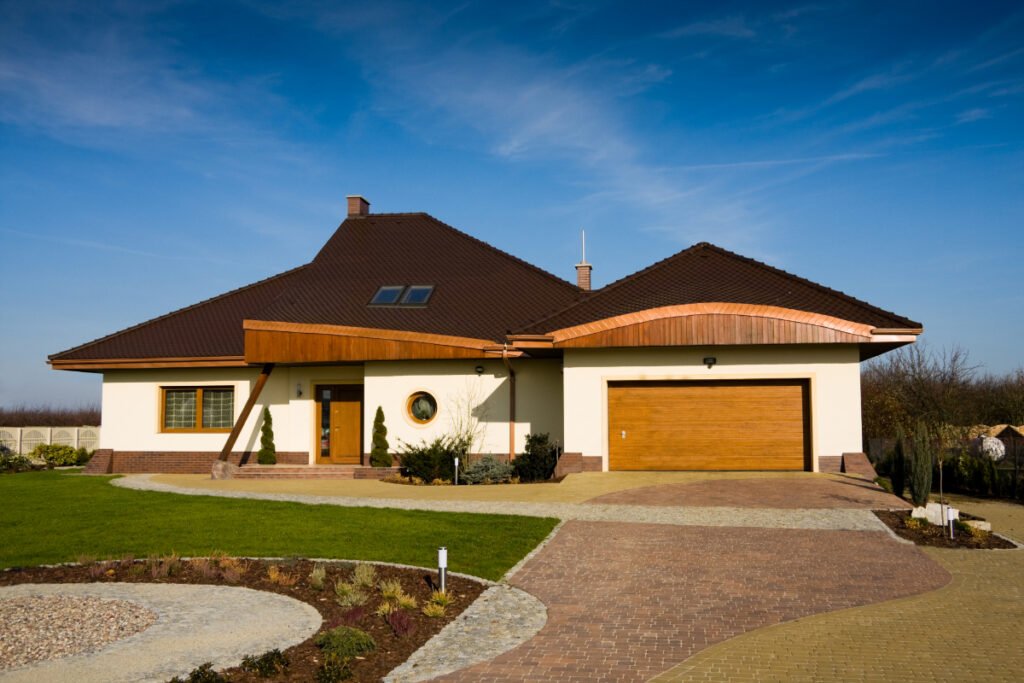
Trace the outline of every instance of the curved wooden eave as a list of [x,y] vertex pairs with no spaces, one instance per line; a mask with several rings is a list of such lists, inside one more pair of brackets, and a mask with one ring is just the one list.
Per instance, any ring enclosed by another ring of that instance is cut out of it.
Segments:
[[549,332],[553,348],[586,348],[664,346],[796,344],[903,344],[913,342],[920,330],[898,329],[879,329],[869,325],[822,314],[774,306],[713,302],[659,307],[613,317]]

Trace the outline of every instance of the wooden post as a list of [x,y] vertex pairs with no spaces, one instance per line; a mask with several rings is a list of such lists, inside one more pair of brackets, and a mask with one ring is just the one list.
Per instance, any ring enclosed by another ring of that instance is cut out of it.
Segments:
[[256,402],[274,367],[274,363],[268,363],[263,365],[262,369],[254,387],[249,396],[240,414],[229,435],[225,445],[219,457],[219,461],[227,461],[244,425],[248,418]]

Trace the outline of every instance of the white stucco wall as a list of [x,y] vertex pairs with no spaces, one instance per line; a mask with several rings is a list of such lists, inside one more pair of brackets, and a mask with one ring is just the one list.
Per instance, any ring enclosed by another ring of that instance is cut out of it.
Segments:
[[[314,388],[317,384],[364,384],[364,452],[369,452],[373,418],[378,404],[384,409],[392,451],[398,450],[399,442],[416,443],[448,433],[453,426],[453,418],[470,408],[480,427],[481,440],[474,446],[477,452],[508,453],[508,376],[502,361],[464,361],[434,361],[380,362],[349,366],[279,366],[274,369],[235,446],[235,451],[258,450],[260,417],[264,406],[269,406],[273,416],[276,450],[309,453],[313,463],[316,443]],[[104,375],[102,394],[103,425],[100,447],[124,451],[220,451],[227,437],[227,433],[160,433],[160,387],[185,386],[234,386],[234,410],[237,418],[259,374],[256,368],[236,369],[171,369],[111,371]],[[561,367],[559,361],[513,360],[517,376],[516,448],[521,452],[527,432],[549,432],[552,439],[562,439],[562,396]],[[415,391],[428,391],[438,400],[438,415],[427,425],[416,424],[406,414],[406,400]],[[478,364],[486,370],[479,376],[474,370]]]
[[[565,451],[601,457],[607,470],[607,385],[610,380],[703,380],[792,378],[808,379],[810,387],[812,452],[815,470],[818,456],[860,451],[862,447],[861,428],[859,351],[855,345],[806,346],[698,347],[682,349],[568,349],[564,355],[564,421]],[[709,369],[701,361],[706,356],[716,356],[717,364]]]
[[[500,360],[458,360],[454,361],[421,361],[369,362],[365,364],[364,411],[364,432],[368,451],[376,407],[383,407],[391,451],[399,450],[400,443],[418,444],[449,433],[470,414],[479,425],[479,439],[472,449],[477,453],[508,453],[509,388],[507,370]],[[522,452],[526,434],[533,432],[549,432],[552,439],[562,439],[562,395],[560,365],[558,361],[534,360],[512,360],[517,377],[516,451]],[[408,397],[419,390],[433,394],[438,404],[438,414],[429,424],[418,424],[407,415],[406,406]],[[480,375],[474,371],[478,365],[485,369]]]

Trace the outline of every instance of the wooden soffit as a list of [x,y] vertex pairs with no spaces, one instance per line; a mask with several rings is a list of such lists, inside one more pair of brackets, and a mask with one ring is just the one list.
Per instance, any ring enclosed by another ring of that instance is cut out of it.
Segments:
[[48,361],[53,369],[99,372],[107,370],[130,369],[187,368],[245,367],[247,364],[243,356],[210,356],[208,357],[126,358],[100,359],[52,359]]
[[895,343],[900,345],[914,341],[921,330],[879,330],[869,325],[820,314],[773,306],[726,303],[699,303],[661,307],[608,318],[550,332],[553,348],[733,345],[793,344],[848,344]]
[[330,325],[288,323],[269,321],[246,320],[243,325],[245,332],[245,360],[249,363],[307,363],[385,360],[448,359],[477,359],[501,357],[503,353],[512,356],[522,355],[519,351],[507,352],[505,347],[490,340],[396,330]]

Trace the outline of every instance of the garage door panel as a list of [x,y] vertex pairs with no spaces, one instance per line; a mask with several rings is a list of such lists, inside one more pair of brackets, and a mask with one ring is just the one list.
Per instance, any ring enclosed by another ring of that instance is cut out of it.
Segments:
[[608,393],[609,467],[618,470],[729,469],[747,470],[754,469],[800,470],[805,468],[808,427],[806,403],[806,381],[794,380],[751,382],[635,382],[610,384]]

